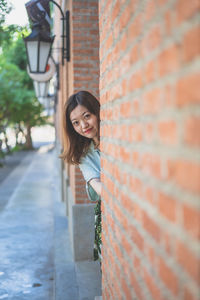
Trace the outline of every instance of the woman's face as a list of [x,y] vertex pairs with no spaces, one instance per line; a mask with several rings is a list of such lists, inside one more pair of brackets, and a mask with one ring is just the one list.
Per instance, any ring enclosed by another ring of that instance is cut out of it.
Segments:
[[98,138],[98,123],[96,115],[93,114],[89,112],[87,108],[81,105],[79,105],[71,112],[70,117],[70,119],[74,129],[77,133],[87,138],[93,139],[95,142]]

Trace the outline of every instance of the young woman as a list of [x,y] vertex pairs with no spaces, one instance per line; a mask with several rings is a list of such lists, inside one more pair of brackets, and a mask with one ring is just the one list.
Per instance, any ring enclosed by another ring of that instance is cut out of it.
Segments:
[[78,164],[82,172],[87,184],[87,192],[88,190],[88,185],[92,186],[92,187],[96,192],[99,196],[101,193],[100,170],[99,134],[100,116],[100,105],[97,99],[90,93],[86,91],[81,91],[70,96],[64,107],[64,134],[67,140],[66,145],[64,145],[64,150],[61,156],[64,160],[71,164]]
[[100,198],[101,191],[100,172],[100,162],[99,139],[100,117],[100,105],[97,99],[90,93],[86,91],[80,91],[70,96],[65,105],[64,110],[64,135],[66,142],[64,145],[64,150],[61,156],[67,163],[79,165],[86,182],[86,188],[90,201],[98,201],[95,211],[96,216],[95,221],[95,259],[100,258],[101,234],[101,221]]

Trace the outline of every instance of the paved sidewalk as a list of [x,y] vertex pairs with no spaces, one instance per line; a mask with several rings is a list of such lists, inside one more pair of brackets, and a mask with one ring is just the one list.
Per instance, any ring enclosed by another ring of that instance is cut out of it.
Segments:
[[[20,151],[22,152],[17,152],[7,156],[6,157],[4,161],[4,166],[0,168],[0,211],[6,206],[11,196],[15,190],[21,180],[21,178],[26,171],[28,167],[30,164],[30,158],[34,156],[36,152],[34,151]],[[29,159],[25,159],[27,155],[28,157],[29,155]]]
[[[54,212],[55,190],[56,185],[54,167],[54,157],[52,152],[43,152],[45,153],[35,152],[30,152],[6,179],[2,183],[0,187],[0,202],[4,203],[3,207],[0,213],[0,299],[26,300],[24,299],[39,300],[55,299],[55,275],[54,252],[54,218],[55,220]],[[71,300],[77,300],[78,287],[74,278],[75,286],[74,295],[70,294],[70,297],[66,296],[64,299]],[[11,196],[7,191],[8,183],[12,183],[15,188]],[[75,266],[71,273],[75,275]],[[65,290],[67,296],[69,292]]]
[[97,263],[92,261],[75,263],[72,257],[68,229],[67,218],[65,215],[65,210],[64,203],[60,202],[59,179],[57,167],[58,160],[53,150],[49,151],[49,146],[44,146],[38,151],[31,151],[24,158],[15,168],[0,184],[0,299],[21,300],[93,300],[95,295],[100,295],[100,277],[97,273],[98,267]]
[[17,152],[13,152],[12,154],[6,155],[2,160],[1,158],[0,163],[4,164],[0,168],[0,183],[5,180],[5,178],[9,176],[9,175],[22,161],[26,156],[26,155],[30,153],[30,151],[19,151]]

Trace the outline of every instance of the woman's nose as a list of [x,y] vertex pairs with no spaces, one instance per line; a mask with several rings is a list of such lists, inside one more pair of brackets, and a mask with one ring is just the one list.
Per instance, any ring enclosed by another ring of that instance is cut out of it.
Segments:
[[87,121],[83,120],[81,122],[81,126],[83,129],[88,127],[88,125]]

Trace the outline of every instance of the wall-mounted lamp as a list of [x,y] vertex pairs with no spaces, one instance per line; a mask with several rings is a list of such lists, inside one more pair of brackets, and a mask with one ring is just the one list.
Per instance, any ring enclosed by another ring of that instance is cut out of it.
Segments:
[[54,39],[54,35],[52,38],[49,33],[42,30],[40,24],[34,24],[33,29],[30,35],[23,39],[25,43],[28,61],[28,65],[29,67],[30,73],[44,73],[46,72],[47,62],[48,62],[51,51],[52,46]]
[[48,94],[49,86],[49,81],[44,82],[40,81],[33,81],[36,97],[39,99],[40,98],[46,98]]
[[55,100],[54,96],[48,95],[45,97],[39,97],[38,100],[43,106],[44,110],[42,114],[48,116],[52,116],[55,112]]
[[[27,10],[30,18],[38,22],[33,24],[33,29],[30,35],[24,39],[26,46],[28,62],[29,68],[31,73],[45,73],[48,60],[51,53],[51,48],[55,37],[50,36],[50,32],[48,31],[47,27],[43,26],[42,25],[41,17],[45,19],[48,14],[44,7],[42,5],[42,0],[33,0],[26,3],[26,6],[31,6],[31,9]],[[64,59],[70,62],[70,44],[69,31],[70,33],[69,26],[69,11],[67,11],[65,16],[61,8],[55,1],[51,0],[46,0],[46,2],[51,2],[57,6],[61,12],[62,18],[61,17],[62,23],[62,64],[64,64]],[[42,11],[42,14],[38,14],[38,9]],[[37,6],[37,9],[37,10],[33,8]],[[64,42],[66,37],[66,43]]]

